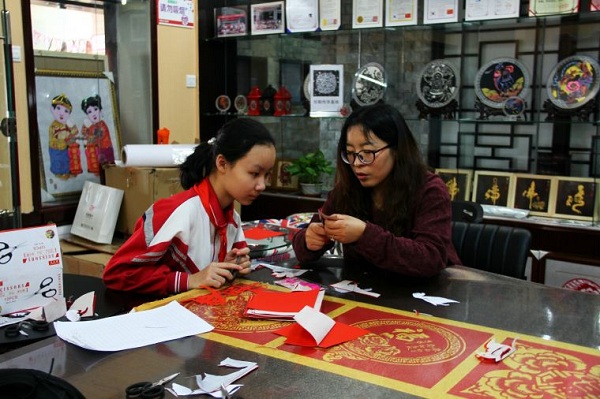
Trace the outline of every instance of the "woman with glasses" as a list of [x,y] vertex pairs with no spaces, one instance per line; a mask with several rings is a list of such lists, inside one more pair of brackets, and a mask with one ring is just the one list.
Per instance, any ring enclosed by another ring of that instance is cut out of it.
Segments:
[[347,265],[352,265],[364,271],[382,270],[408,276],[425,277],[434,276],[448,265],[461,264],[451,241],[451,201],[445,185],[441,178],[429,171],[421,155],[417,144],[402,115],[392,106],[385,104],[376,104],[355,110],[347,119],[342,129],[337,151],[341,162],[337,162],[336,182],[320,212],[320,216],[295,235],[293,245],[297,259],[301,262],[316,260],[333,247],[335,241],[343,243],[343,254]]

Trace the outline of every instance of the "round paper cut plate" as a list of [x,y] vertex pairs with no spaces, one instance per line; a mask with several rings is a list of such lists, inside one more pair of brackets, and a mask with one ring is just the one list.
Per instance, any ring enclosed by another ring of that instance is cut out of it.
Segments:
[[575,55],[567,58],[559,62],[553,69],[547,81],[547,92],[549,100],[557,107],[561,109],[574,109],[582,106],[595,97],[600,87],[600,82],[598,74],[600,73],[600,67],[597,61],[590,57]]
[[431,108],[441,108],[447,105],[457,97],[459,91],[460,83],[459,77],[460,75],[456,67],[446,60],[441,59],[432,61],[424,67],[417,82],[417,94],[420,100],[427,106]]
[[491,108],[502,109],[506,100],[512,97],[519,97],[524,98],[527,94],[530,83],[530,76],[528,71],[524,65],[517,59],[504,57],[492,60],[481,67],[476,76],[475,83],[475,93],[480,101]]

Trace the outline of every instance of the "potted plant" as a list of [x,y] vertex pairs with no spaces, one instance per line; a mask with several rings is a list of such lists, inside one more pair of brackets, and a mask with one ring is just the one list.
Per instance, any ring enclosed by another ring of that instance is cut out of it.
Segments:
[[316,151],[305,154],[287,166],[287,171],[293,176],[298,176],[298,180],[300,184],[303,195],[320,196],[322,187],[322,174],[332,175],[335,169],[330,161],[326,158],[321,150],[316,150]]

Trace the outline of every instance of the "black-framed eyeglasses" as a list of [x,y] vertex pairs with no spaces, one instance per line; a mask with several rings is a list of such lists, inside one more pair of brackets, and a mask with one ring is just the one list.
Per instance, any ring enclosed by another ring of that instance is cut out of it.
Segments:
[[350,152],[344,149],[341,153],[341,158],[345,163],[350,164],[354,164],[357,157],[361,163],[365,165],[371,164],[375,161],[376,155],[379,152],[390,147],[390,145],[387,145],[377,150],[362,150],[358,152]]

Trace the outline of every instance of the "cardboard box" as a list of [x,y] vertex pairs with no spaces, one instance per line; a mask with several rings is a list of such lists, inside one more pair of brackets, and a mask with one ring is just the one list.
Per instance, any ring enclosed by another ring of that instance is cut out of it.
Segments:
[[63,255],[64,269],[64,273],[83,275],[101,278],[106,265],[112,256],[111,254],[96,252],[98,253],[74,254],[67,254]]
[[56,225],[46,225],[38,227],[4,231],[0,232],[0,314],[4,314],[42,306],[55,299],[63,297],[63,264],[58,233]]
[[180,184],[180,173],[179,168],[157,168],[135,167],[126,167],[108,166],[105,170],[105,185],[124,190],[124,195],[116,227],[116,231],[129,235],[133,232],[134,224],[139,219],[152,203],[161,198],[166,198],[183,190]]
[[552,259],[546,259],[545,285],[564,288],[596,294],[600,294],[600,267],[565,261]]

